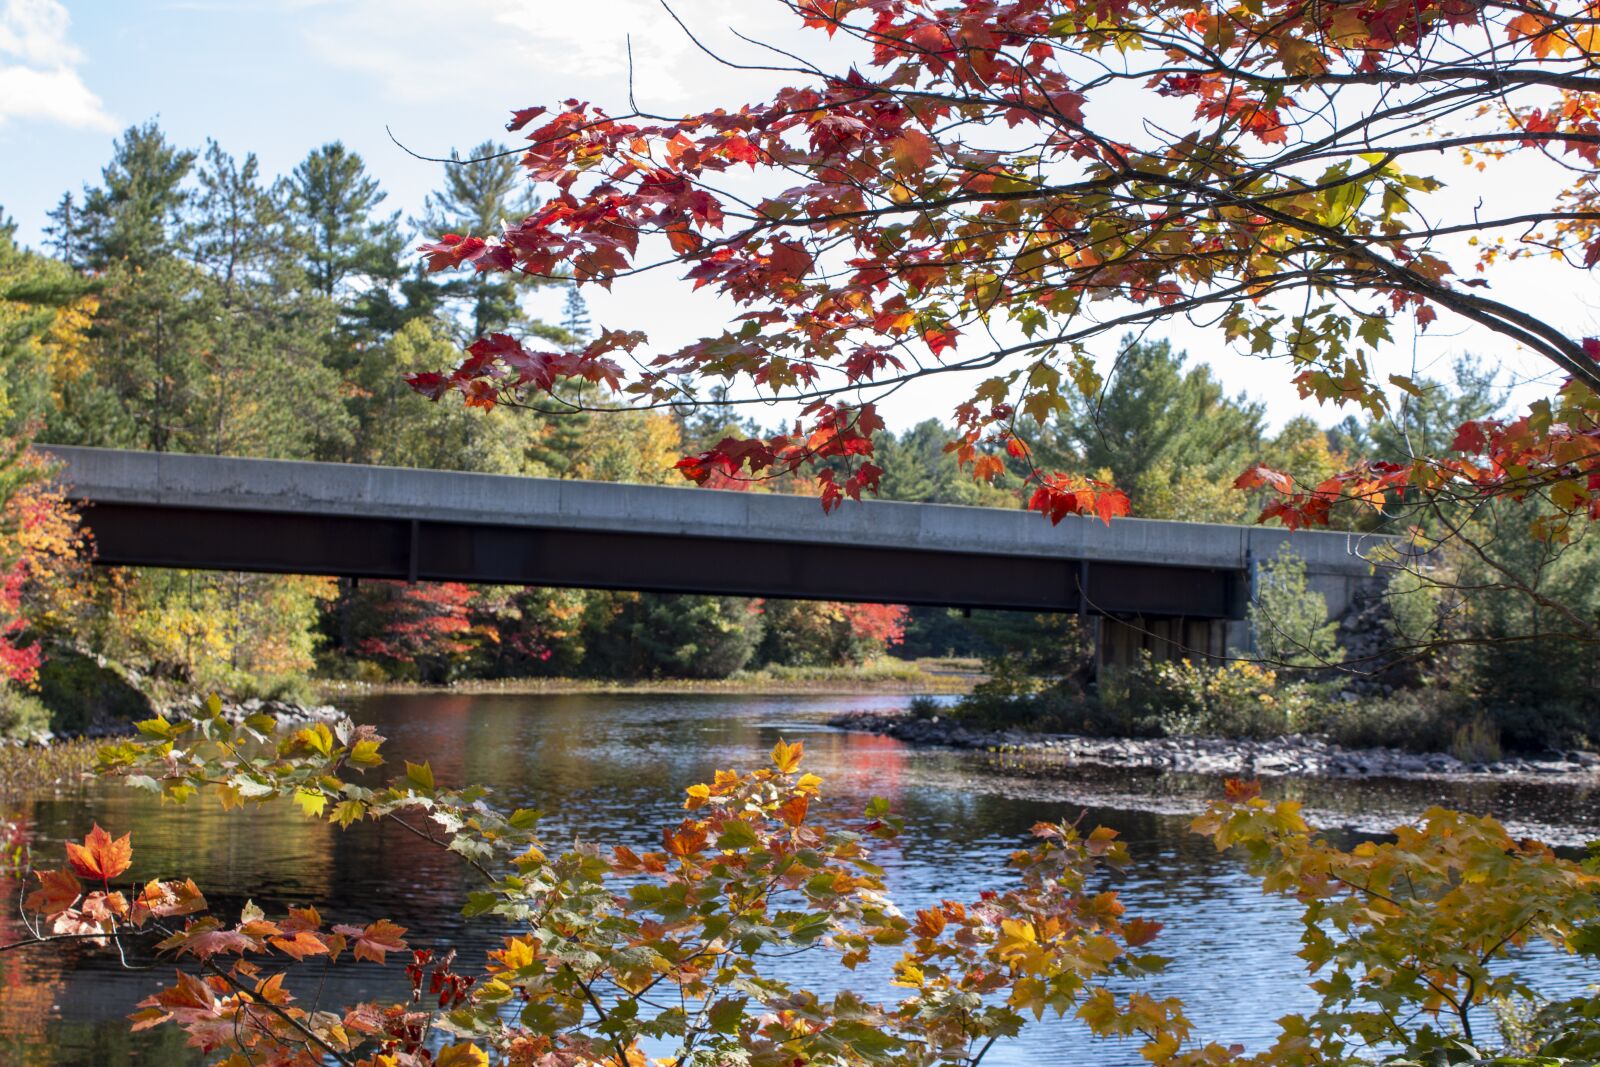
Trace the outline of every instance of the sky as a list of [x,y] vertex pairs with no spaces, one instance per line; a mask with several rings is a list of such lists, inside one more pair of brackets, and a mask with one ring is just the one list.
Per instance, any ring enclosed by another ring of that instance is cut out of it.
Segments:
[[[64,193],[96,180],[121,129],[154,118],[178,145],[199,146],[210,136],[237,155],[254,151],[268,174],[287,172],[316,145],[339,139],[360,153],[388,193],[387,207],[414,216],[440,175],[440,165],[416,159],[394,142],[431,157],[501,136],[510,109],[578,97],[626,111],[631,40],[634,94],[645,109],[670,114],[758,98],[774,83],[712,64],[654,0],[0,0],[0,207],[17,220],[24,243],[39,244],[47,212]],[[717,331],[730,316],[730,306],[660,273],[589,297],[596,325],[645,329],[657,347],[674,346]],[[1228,352],[1213,333],[1184,323],[1157,330],[1212,368],[1230,392],[1244,392],[1265,402],[1271,424],[1305,412],[1326,424],[1345,413],[1298,400],[1287,367]],[[735,57],[760,55],[731,31],[819,55],[821,34],[799,32],[783,7],[754,0],[683,0],[679,11],[706,44]],[[1397,345],[1384,353],[1382,372],[1442,377],[1455,357],[1472,351],[1504,363],[1514,383],[1542,374],[1544,365],[1479,332],[1452,330],[1443,319],[1425,335],[1397,334]],[[901,391],[885,407],[891,427],[900,428],[930,416],[944,418],[967,391],[937,379]],[[1569,287],[1557,306],[1574,311],[1574,329],[1588,329],[1591,302],[1578,284],[1535,267],[1522,270],[1499,289],[1549,303],[1553,285]],[[1544,390],[1547,378],[1518,389],[1521,396]]]

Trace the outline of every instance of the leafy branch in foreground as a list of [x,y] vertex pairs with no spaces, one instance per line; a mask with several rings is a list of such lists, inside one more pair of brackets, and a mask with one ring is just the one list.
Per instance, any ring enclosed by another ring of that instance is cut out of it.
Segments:
[[[1534,994],[1506,958],[1534,938],[1593,953],[1600,875],[1535,843],[1514,841],[1493,821],[1435,809],[1391,843],[1340,851],[1312,834],[1292,802],[1270,804],[1239,782],[1194,825],[1220,848],[1238,850],[1269,892],[1296,896],[1305,906],[1305,951],[1322,1005],[1310,1015],[1285,1017],[1279,1039],[1261,1054],[1197,1041],[1180,1001],[1139,988],[1166,963],[1148,950],[1162,925],[1129,916],[1104,880],[1129,859],[1114,831],[1041,822],[1033,846],[1011,855],[1014,884],[969,902],[939,901],[906,916],[890,899],[870,846],[895,839],[900,826],[878,799],[857,817],[830,811],[818,777],[801,771],[802,745],[778,742],[765,769],[723,772],[686,790],[684,818],[662,830],[659,850],[582,843],[552,854],[539,834],[536,812],[495,810],[483,790],[442,787],[424,762],[381,788],[354,779],[382,763],[382,739],[368,728],[312,726],[276,740],[254,723],[232,726],[215,707],[190,722],[145,721],[142,738],[106,746],[101,767],[178,803],[207,793],[229,808],[288,798],[308,817],[343,825],[385,819],[457,855],[479,877],[462,914],[494,927],[499,943],[474,967],[448,946],[413,947],[393,922],[329,923],[310,905],[273,919],[249,903],[234,922],[214,914],[193,881],[173,879],[116,889],[132,860],[132,842],[95,827],[59,870],[41,870],[23,905],[31,936],[8,950],[73,939],[166,956],[181,965],[174,983],[140,1003],[133,1027],[177,1026],[228,1067],[305,1067],[332,1062],[357,1067],[576,1067],[668,1065],[972,1067],[1035,1019],[1070,1016],[1094,1035],[1132,1041],[1146,1061],[1164,1067],[1305,1067],[1373,1061],[1471,1062],[1488,1057],[1480,1015],[1505,996]],[[410,997],[325,1008],[297,1000],[291,979],[302,966],[364,960],[383,965],[391,953],[404,957]],[[1580,1062],[1600,1044],[1592,998],[1543,1005],[1522,1063]],[[843,969],[857,969],[880,950],[894,950],[895,999],[875,1000],[859,987],[824,996],[790,982],[785,961],[798,953],[827,954]]]
[[[882,471],[872,460],[879,402],[916,378],[960,379],[951,449],[982,480],[1000,475],[1008,452],[1027,472],[1033,508],[1049,516],[1123,514],[1129,502],[1119,489],[1033,458],[1024,434],[1104,386],[1089,347],[1098,337],[1145,329],[1180,316],[1251,355],[1283,357],[1302,395],[1382,414],[1388,389],[1416,394],[1417,382],[1376,370],[1399,327],[1421,331],[1438,319],[1483,330],[1494,345],[1534,353],[1572,383],[1561,402],[1583,418],[1558,425],[1534,410],[1521,425],[1481,427],[1455,450],[1468,460],[1482,441],[1494,462],[1451,463],[1439,477],[1394,455],[1325,490],[1366,499],[1403,484],[1515,496],[1524,477],[1557,483],[1570,511],[1600,500],[1595,464],[1600,345],[1564,307],[1527,308],[1491,288],[1512,259],[1587,270],[1600,261],[1595,165],[1600,147],[1597,11],[1589,1],[1403,0],[1216,5],[1198,0],[779,0],[804,28],[822,32],[815,62],[773,45],[755,65],[724,58],[697,40],[708,62],[787,79],[772,95],[681,116],[610,110],[581,101],[515,110],[507,129],[527,132],[519,161],[544,198],[537,210],[495,233],[446,234],[421,247],[430,268],[573,280],[606,287],[663,267],[737,305],[725,328],[676,349],[656,350],[639,330],[605,329],[575,352],[498,331],[477,339],[457,365],[408,376],[424,396],[458,395],[470,406],[576,410],[598,382],[642,408],[693,405],[697,388],[740,386],[738,403],[790,402],[799,416],[776,434],[726,439],[679,462],[691,481],[765,477],[817,466],[824,507],[877,488]],[[1442,151],[1459,163],[1442,176],[1416,169]],[[1326,509],[1291,507],[1270,515],[1315,522]],[[1528,180],[1509,184],[1496,168],[1513,159]]]

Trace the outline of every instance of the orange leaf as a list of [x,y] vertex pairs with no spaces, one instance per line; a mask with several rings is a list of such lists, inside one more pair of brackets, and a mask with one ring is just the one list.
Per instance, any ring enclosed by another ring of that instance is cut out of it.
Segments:
[[1261,791],[1261,786],[1259,780],[1246,780],[1235,778],[1230,778],[1225,781],[1225,796],[1231,803],[1243,803],[1258,797]]
[[290,936],[277,936],[268,938],[268,942],[272,947],[298,961],[312,955],[327,954],[329,950],[321,938],[308,931],[299,931]]
[[141,925],[150,917],[172,917],[186,915],[205,910],[207,906],[206,900],[192,879],[180,881],[149,881],[133,902],[133,920],[136,925]]
[[927,135],[916,129],[906,129],[892,142],[891,151],[898,170],[909,171],[925,169],[931,164],[935,145]]
[[334,932],[353,939],[353,956],[359,960],[364,959],[381,964],[386,963],[386,953],[391,951],[398,952],[406,950],[408,946],[402,939],[407,929],[387,920],[378,920],[362,929],[343,925],[334,927]]
[[708,837],[706,829],[689,823],[685,823],[677,830],[663,829],[664,846],[669,853],[680,858],[686,858],[700,852],[704,847]]
[[778,813],[784,822],[797,826],[803,822],[807,814],[809,799],[803,795],[792,797],[778,808]]
[[64,870],[35,872],[41,883],[41,887],[28,895],[24,902],[24,907],[29,910],[52,916],[68,909],[76,902],[82,891],[81,883],[71,872]]
[[131,848],[130,835],[126,834],[114,840],[96,823],[82,845],[72,842],[65,844],[69,862],[80,877],[93,881],[106,882],[124,873],[131,864]]
[[1135,918],[1123,924],[1123,933],[1126,944],[1131,947],[1140,947],[1152,941],[1163,928],[1163,924],[1159,922]]

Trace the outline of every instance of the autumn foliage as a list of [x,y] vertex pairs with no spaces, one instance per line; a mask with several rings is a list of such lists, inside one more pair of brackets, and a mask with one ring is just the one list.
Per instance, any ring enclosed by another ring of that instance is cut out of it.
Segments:
[[33,683],[42,659],[39,642],[28,638],[38,612],[62,607],[73,591],[74,576],[85,558],[88,548],[76,512],[59,489],[48,482],[49,469],[43,459],[20,443],[12,441],[9,454],[0,459],[0,685]]
[[[645,408],[690,402],[696,380],[740,382],[756,397],[793,401],[794,426],[754,440],[730,438],[679,463],[689,480],[760,478],[817,465],[824,508],[877,487],[870,437],[881,421],[875,401],[913,378],[942,374],[977,380],[956,407],[952,451],[982,479],[999,474],[1003,452],[1032,465],[1018,426],[1063,412],[1069,390],[1092,396],[1103,383],[1086,346],[1099,336],[1181,315],[1216,326],[1219,340],[1256,354],[1286,356],[1303,395],[1382,411],[1385,389],[1415,389],[1403,375],[1382,380],[1372,362],[1400,325],[1421,331],[1442,316],[1544,357],[1571,381],[1557,401],[1516,423],[1467,426],[1450,456],[1377,462],[1314,486],[1296,486],[1257,468],[1243,480],[1283,495],[1263,517],[1316,525],[1338,498],[1377,504],[1398,490],[1545,497],[1568,515],[1593,509],[1599,343],[1494,295],[1487,276],[1508,261],[1540,256],[1588,269],[1600,259],[1591,173],[1600,139],[1592,9],[1584,4],[1381,0],[1218,7],[1189,0],[1084,5],[1076,0],[809,0],[792,6],[800,25],[827,37],[821,66],[776,48],[754,64],[791,82],[767,98],[684,116],[614,113],[584,101],[516,110],[508,128],[528,138],[520,162],[545,199],[536,212],[496,233],[444,235],[422,247],[430,268],[559,276],[603,287],[664,264],[739,308],[727,329],[675,350],[655,350],[638,330],[606,329],[579,352],[546,352],[503,333],[479,340],[457,367],[412,375],[412,386],[432,397],[456,391],[472,405],[535,404],[570,380],[605,383]],[[1077,472],[1032,468],[1028,504],[1051,518],[1125,513],[1122,491]],[[1415,168],[1441,151],[1460,162],[1448,202],[1440,178]],[[1515,157],[1549,186],[1499,181],[1494,168]]]

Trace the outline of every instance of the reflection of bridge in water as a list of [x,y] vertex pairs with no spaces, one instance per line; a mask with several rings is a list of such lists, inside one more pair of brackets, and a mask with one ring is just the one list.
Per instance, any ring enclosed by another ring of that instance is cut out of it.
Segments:
[[1055,528],[1035,513],[996,509],[870,501],[825,515],[813,498],[322,463],[216,457],[52,446],[71,498],[84,501],[100,564],[331,575],[342,577],[525,585],[858,601],[1074,613],[1132,624],[1106,626],[1101,644],[1105,658],[1120,662],[1144,647],[1161,654],[1173,645],[1220,655],[1226,643],[1238,644],[1254,566],[1287,545],[1306,562],[1309,581],[1337,616],[1372,575],[1359,539],[1344,534],[1145,520],[1067,520]]

